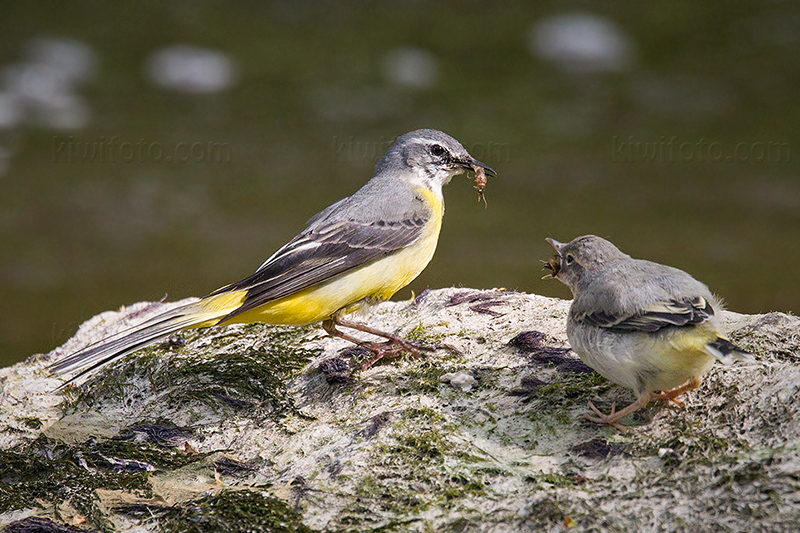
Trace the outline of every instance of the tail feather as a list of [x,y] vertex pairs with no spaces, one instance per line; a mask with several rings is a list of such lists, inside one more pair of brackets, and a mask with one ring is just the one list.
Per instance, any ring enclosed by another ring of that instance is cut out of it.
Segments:
[[753,362],[752,354],[738,347],[728,340],[718,336],[714,341],[705,346],[706,353],[725,364],[730,364],[735,361],[744,362]]
[[215,321],[229,313],[231,309],[219,308],[209,309],[204,300],[170,310],[154,317],[142,323],[100,340],[50,365],[49,370],[54,374],[59,376],[72,375],[69,379],[58,388],[60,389],[89,373],[102,367],[126,355],[152,344],[165,339],[176,332],[196,326],[205,325],[213,325]]

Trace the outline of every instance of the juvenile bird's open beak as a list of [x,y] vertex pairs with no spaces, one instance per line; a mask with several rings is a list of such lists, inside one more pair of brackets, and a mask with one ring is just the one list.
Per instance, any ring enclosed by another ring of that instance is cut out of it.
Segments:
[[554,239],[548,237],[548,238],[544,239],[549,243],[550,243],[559,255],[561,254],[561,250],[565,245],[565,243],[562,243]]
[[544,265],[543,269],[551,271],[547,274],[541,278],[543,279],[549,279],[556,278],[560,271],[561,267],[561,250],[565,244],[550,238],[546,238],[546,241],[550,243],[556,251],[558,253],[547,261],[542,261]]

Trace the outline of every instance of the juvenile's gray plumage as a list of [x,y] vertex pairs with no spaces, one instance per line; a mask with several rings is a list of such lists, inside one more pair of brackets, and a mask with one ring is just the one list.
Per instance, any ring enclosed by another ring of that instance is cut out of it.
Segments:
[[611,381],[634,390],[638,399],[623,410],[604,414],[589,404],[597,416],[586,417],[595,422],[610,424],[622,430],[619,419],[645,405],[650,399],[657,398],[669,400],[681,405],[678,396],[699,386],[701,377],[717,359],[728,364],[734,359],[747,359],[748,354],[728,341],[721,332],[719,314],[723,307],[707,286],[681,270],[645,260],[633,259],[608,241],[593,235],[585,235],[565,244],[548,238],[558,255],[545,266],[552,271],[551,276],[568,285],[574,297],[568,316],[567,335],[573,349],[586,364]]

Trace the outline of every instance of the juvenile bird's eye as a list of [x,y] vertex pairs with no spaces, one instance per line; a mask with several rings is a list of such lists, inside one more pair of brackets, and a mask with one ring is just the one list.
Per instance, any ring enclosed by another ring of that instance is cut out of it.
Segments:
[[446,150],[440,145],[439,144],[435,144],[431,146],[430,150],[431,154],[437,157],[441,157],[446,154]]
[[572,264],[574,261],[574,256],[571,254],[567,254],[565,259],[567,265]]

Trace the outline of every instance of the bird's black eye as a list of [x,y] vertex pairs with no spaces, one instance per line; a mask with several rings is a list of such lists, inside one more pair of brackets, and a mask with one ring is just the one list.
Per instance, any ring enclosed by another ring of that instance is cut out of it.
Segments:
[[437,157],[441,157],[445,155],[447,153],[445,149],[445,148],[438,144],[435,144],[431,146],[430,150],[431,154]]
[[574,261],[574,256],[571,254],[567,254],[565,260],[566,260],[566,264],[569,265],[573,263]]

